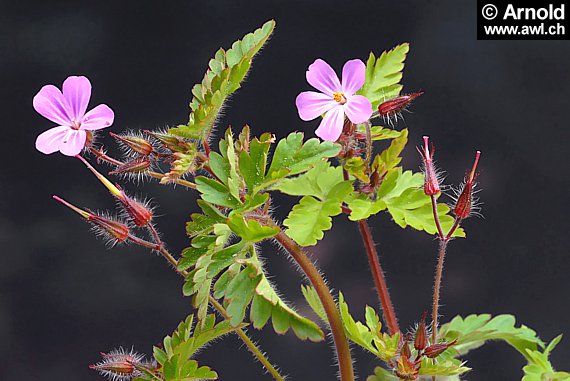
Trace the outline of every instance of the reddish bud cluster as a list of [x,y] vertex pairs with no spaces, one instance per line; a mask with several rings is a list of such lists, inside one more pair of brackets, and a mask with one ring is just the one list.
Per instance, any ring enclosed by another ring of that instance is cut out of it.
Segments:
[[123,164],[119,166],[112,171],[109,172],[110,175],[127,174],[135,174],[144,172],[150,168],[152,164],[148,157],[142,157],[130,161]]
[[415,350],[415,356],[413,355],[410,340],[410,334],[406,335],[400,346],[399,355],[394,361],[390,362],[394,372],[401,380],[418,380],[422,361],[426,357],[432,359],[437,357],[450,347],[454,345],[456,341],[449,343],[434,343],[430,345],[427,330],[425,323],[427,312],[425,312],[420,323],[415,331],[413,346]]

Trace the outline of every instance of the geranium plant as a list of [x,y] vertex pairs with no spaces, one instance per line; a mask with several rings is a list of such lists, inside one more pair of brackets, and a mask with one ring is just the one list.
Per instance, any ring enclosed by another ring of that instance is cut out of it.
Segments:
[[[417,147],[423,171],[406,170],[399,164],[408,140],[408,130],[398,126],[401,115],[422,92],[403,94],[401,80],[409,45],[403,44],[364,61],[352,58],[345,63],[340,78],[331,66],[320,58],[308,66],[305,79],[316,91],[300,91],[295,103],[301,120],[297,128],[308,132],[293,132],[279,139],[269,132],[254,137],[248,126],[215,134],[216,122],[226,99],[240,87],[256,55],[273,32],[275,21],[269,21],[256,31],[235,42],[229,50],[219,49],[210,61],[203,81],[192,88],[189,122],[167,130],[111,134],[125,153],[121,158],[111,157],[96,141],[93,134],[112,125],[115,113],[106,105],[100,105],[87,112],[92,87],[87,77],[73,76],[65,80],[61,91],[51,84],[42,88],[33,100],[35,111],[58,125],[38,136],[35,147],[44,154],[59,153],[81,160],[117,201],[118,212],[97,212],[76,206],[59,196],[52,196],[84,219],[111,246],[125,243],[141,246],[164,257],[183,281],[182,292],[189,297],[195,310],[147,356],[120,348],[109,351],[91,368],[112,380],[213,380],[219,377],[216,371],[198,361],[196,353],[209,342],[227,334],[237,334],[268,374],[267,378],[284,381],[285,377],[249,337],[246,329],[260,329],[270,323],[278,335],[290,330],[301,340],[324,342],[330,331],[341,381],[355,380],[355,365],[351,356],[351,342],[378,358],[378,367],[367,381],[432,379],[459,380],[470,370],[465,355],[489,340],[503,340],[521,353],[528,363],[523,370],[525,381],[570,379],[570,373],[556,371],[547,358],[562,336],[545,344],[532,329],[516,323],[514,316],[482,314],[456,317],[442,324],[439,309],[444,259],[450,242],[466,237],[463,227],[468,218],[477,214],[476,179],[481,152],[477,151],[472,165],[467,157],[460,158],[468,168],[464,182],[456,187],[445,187],[434,163],[434,146],[426,135]],[[401,227],[421,230],[439,240],[431,311],[418,311],[418,324],[413,327],[400,327],[367,219],[380,213]],[[318,244],[337,217],[344,215],[358,225],[381,307],[380,311],[366,306],[364,323],[353,318],[342,293],[333,293],[304,248]],[[187,223],[188,247],[180,253],[172,253],[160,236],[152,205],[127,193],[110,176],[123,180],[146,178],[191,189],[201,212],[192,214]],[[282,298],[263,265],[272,258],[264,255],[259,244],[264,241],[274,241],[291,257],[302,274],[302,293],[320,321],[311,321]],[[283,222],[272,216],[272,195],[277,192],[300,198]],[[103,165],[112,167],[104,175]]]

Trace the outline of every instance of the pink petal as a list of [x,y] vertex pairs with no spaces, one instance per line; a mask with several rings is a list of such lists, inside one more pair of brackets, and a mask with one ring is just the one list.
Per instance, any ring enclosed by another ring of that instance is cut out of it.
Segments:
[[332,109],[327,112],[323,118],[319,126],[315,132],[317,136],[324,140],[331,141],[335,142],[339,138],[341,134],[343,129],[344,120],[344,116],[343,107],[339,106]]
[[65,137],[61,143],[59,147],[60,152],[65,155],[70,156],[74,156],[79,154],[83,149],[85,145],[86,139],[86,131],[82,130],[77,130],[69,129]]
[[322,93],[307,91],[299,94],[296,99],[296,104],[300,118],[305,121],[309,121],[318,117],[338,104],[334,99],[327,95]]
[[310,65],[306,74],[306,78],[309,84],[326,94],[332,96],[334,92],[341,92],[341,85],[337,75],[328,63],[321,59],[317,59],[314,63]]
[[85,76],[70,76],[63,82],[63,95],[70,107],[69,117],[76,121],[81,121],[87,108],[91,95],[91,83]]
[[36,140],[36,149],[41,152],[45,154],[50,154],[55,152],[59,150],[60,145],[66,136],[70,128],[66,126],[59,126],[48,130],[39,135]]
[[371,118],[372,112],[372,106],[370,102],[366,97],[359,95],[354,95],[348,98],[347,103],[343,107],[344,111],[351,122],[356,124],[364,122]]
[[59,89],[52,85],[47,85],[42,87],[33,99],[33,107],[37,112],[46,118],[60,125],[66,126],[70,126],[72,125],[70,116],[71,110],[67,101]]
[[342,75],[342,92],[347,95],[351,95],[357,92],[364,85],[365,79],[365,74],[366,66],[362,61],[358,59],[354,59],[346,62],[343,68]]
[[86,130],[96,130],[108,127],[112,125],[114,120],[114,113],[111,108],[104,104],[102,104],[97,106],[85,114],[81,123],[81,129]]

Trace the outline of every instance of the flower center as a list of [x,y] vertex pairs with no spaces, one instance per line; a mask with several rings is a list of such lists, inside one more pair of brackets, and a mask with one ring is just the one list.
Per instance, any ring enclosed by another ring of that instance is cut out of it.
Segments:
[[342,105],[346,104],[347,100],[346,96],[341,92],[334,92],[333,95],[334,100]]
[[82,124],[78,121],[74,120],[72,122],[72,128],[76,130],[79,130],[81,125]]

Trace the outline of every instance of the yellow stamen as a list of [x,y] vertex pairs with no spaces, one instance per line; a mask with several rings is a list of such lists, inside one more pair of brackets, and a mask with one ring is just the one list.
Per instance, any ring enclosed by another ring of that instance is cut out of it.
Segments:
[[337,102],[343,104],[345,104],[347,100],[344,94],[345,93],[339,92],[334,92],[333,95],[333,99]]

